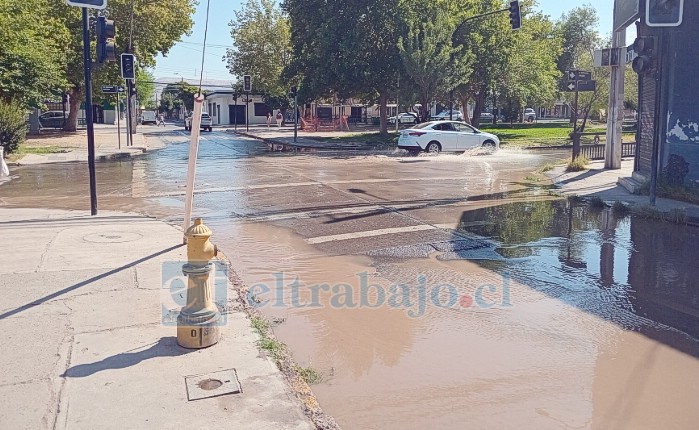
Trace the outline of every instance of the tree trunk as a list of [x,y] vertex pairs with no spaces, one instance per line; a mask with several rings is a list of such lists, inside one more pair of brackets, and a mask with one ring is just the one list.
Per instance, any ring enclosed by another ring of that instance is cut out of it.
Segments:
[[482,112],[485,105],[486,94],[485,91],[480,91],[475,98],[474,113],[473,111],[472,125],[477,128],[480,126],[480,116]]
[[77,129],[77,125],[78,117],[82,96],[81,87],[76,85],[70,88],[67,92],[69,96],[69,112],[63,130],[67,132],[75,132]]
[[459,97],[459,103],[460,103],[464,119],[464,121],[468,124],[472,124],[472,122],[468,112],[468,104],[470,100],[470,97],[466,96],[463,96]]
[[379,102],[380,124],[380,136],[387,136],[388,134],[386,117],[387,105],[387,97],[384,91],[379,94]]

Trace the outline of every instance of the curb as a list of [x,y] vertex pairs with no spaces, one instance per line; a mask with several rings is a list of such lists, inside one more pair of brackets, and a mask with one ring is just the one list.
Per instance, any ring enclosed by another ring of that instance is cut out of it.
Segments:
[[[267,143],[269,149],[273,151],[286,152],[299,152],[322,151],[379,151],[383,149],[374,148],[366,144],[361,144],[361,146],[340,146],[335,144],[331,144],[326,142],[321,142],[317,145],[304,144],[299,142],[295,143],[283,141],[278,138],[270,138],[258,136],[247,132],[236,131],[230,130],[226,130],[226,132],[232,133],[251,138]],[[327,146],[321,146],[325,143]]]

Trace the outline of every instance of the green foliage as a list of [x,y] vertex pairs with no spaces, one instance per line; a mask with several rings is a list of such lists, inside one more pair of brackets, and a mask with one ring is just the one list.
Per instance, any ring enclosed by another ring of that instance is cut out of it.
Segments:
[[0,100],[0,143],[4,148],[6,154],[17,151],[19,147],[24,141],[27,131],[27,123],[26,112],[22,106],[17,102],[8,103],[4,101]]
[[290,28],[288,20],[282,13],[273,0],[248,0],[239,11],[235,11],[235,19],[229,23],[234,48],[227,50],[226,57],[228,70],[241,81],[243,75],[249,74],[252,78],[254,92],[279,97],[287,97],[289,86],[282,78],[282,72],[289,64],[291,59]]
[[155,79],[152,73],[144,69],[138,69],[136,73],[136,88],[139,100],[140,100],[141,104],[145,105],[147,110],[152,110],[156,109],[154,97],[155,97]]
[[[197,87],[183,81],[182,82],[172,83],[167,85],[162,92],[158,110],[164,112],[171,112],[175,109],[184,106],[187,110],[189,112],[193,111],[194,103],[194,99],[199,90]],[[206,95],[207,91],[203,91],[204,95]]]
[[464,49],[460,47],[453,47],[451,43],[454,27],[446,12],[437,7],[423,9],[419,19],[415,22],[408,24],[409,29],[406,37],[398,40],[398,47],[403,64],[407,73],[419,89],[422,107],[421,118],[428,117],[428,108],[439,91],[445,88],[452,89],[463,83],[464,79],[470,72],[472,57],[463,53]]
[[[192,15],[196,4],[196,0],[169,0],[165,2],[152,1],[110,0],[106,10],[109,14],[109,18],[115,21],[116,31],[115,43],[117,52],[134,52],[139,67],[154,67],[157,54],[166,54],[183,35],[189,34],[193,24]],[[67,61],[62,62],[62,72],[68,83],[66,89],[70,96],[70,113],[65,129],[69,131],[75,130],[77,123],[77,115],[79,104],[84,98],[84,87],[82,29],[80,8],[67,5],[63,0],[50,0],[52,13],[70,35],[70,40],[64,46],[64,51]],[[102,85],[122,83],[118,61],[103,64],[93,68],[93,90],[96,96],[101,96],[98,92]],[[130,32],[131,3],[134,7],[133,16],[133,36],[131,41]]]
[[323,379],[323,375],[319,372],[311,367],[307,367],[295,366],[294,369],[301,379],[305,381],[307,384],[311,385],[320,383]]
[[65,61],[63,47],[68,41],[68,32],[54,16],[50,1],[34,0],[19,1],[11,0],[0,2],[0,99],[6,103],[16,102],[25,107],[36,107],[42,105],[44,99],[54,92],[61,90],[66,83],[60,67]]

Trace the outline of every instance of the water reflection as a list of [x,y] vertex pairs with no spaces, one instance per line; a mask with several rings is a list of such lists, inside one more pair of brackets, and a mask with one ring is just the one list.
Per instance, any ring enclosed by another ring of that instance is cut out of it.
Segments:
[[[500,272],[508,271],[514,279],[535,289],[629,329],[639,330],[647,335],[667,343],[667,335],[658,335],[657,329],[671,327],[699,339],[699,270],[693,248],[699,241],[699,229],[617,214],[610,208],[595,208],[582,201],[566,200],[506,204],[462,213],[459,228],[462,232],[488,237],[496,244],[496,251],[506,258],[498,261],[479,261],[481,265]],[[696,345],[692,343],[674,346],[696,355]]]

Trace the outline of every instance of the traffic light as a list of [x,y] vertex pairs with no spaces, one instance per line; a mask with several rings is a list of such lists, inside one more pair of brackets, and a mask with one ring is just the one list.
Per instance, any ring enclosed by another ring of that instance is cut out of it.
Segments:
[[101,16],[98,19],[96,27],[97,41],[97,59],[99,63],[102,63],[110,61],[115,61],[116,57],[114,38],[115,36],[115,28],[114,21]]
[[249,75],[244,75],[243,78],[243,91],[248,93],[252,91],[252,85],[251,76]]
[[135,79],[135,58],[133,54],[123,53],[125,54],[121,54],[121,76],[125,79]]
[[297,87],[295,86],[291,86],[290,91],[290,96],[293,98],[295,98],[297,94]]
[[684,5],[684,0],[646,0],[646,22],[649,27],[666,27],[679,26],[682,22]]
[[521,28],[521,13],[519,1],[511,1],[510,3],[509,10],[510,22],[512,30],[517,30]]
[[656,48],[656,41],[655,37],[649,36],[641,36],[636,38],[633,44],[633,50],[638,56],[633,60],[632,67],[635,72],[640,75],[649,73],[654,67],[654,59]]

